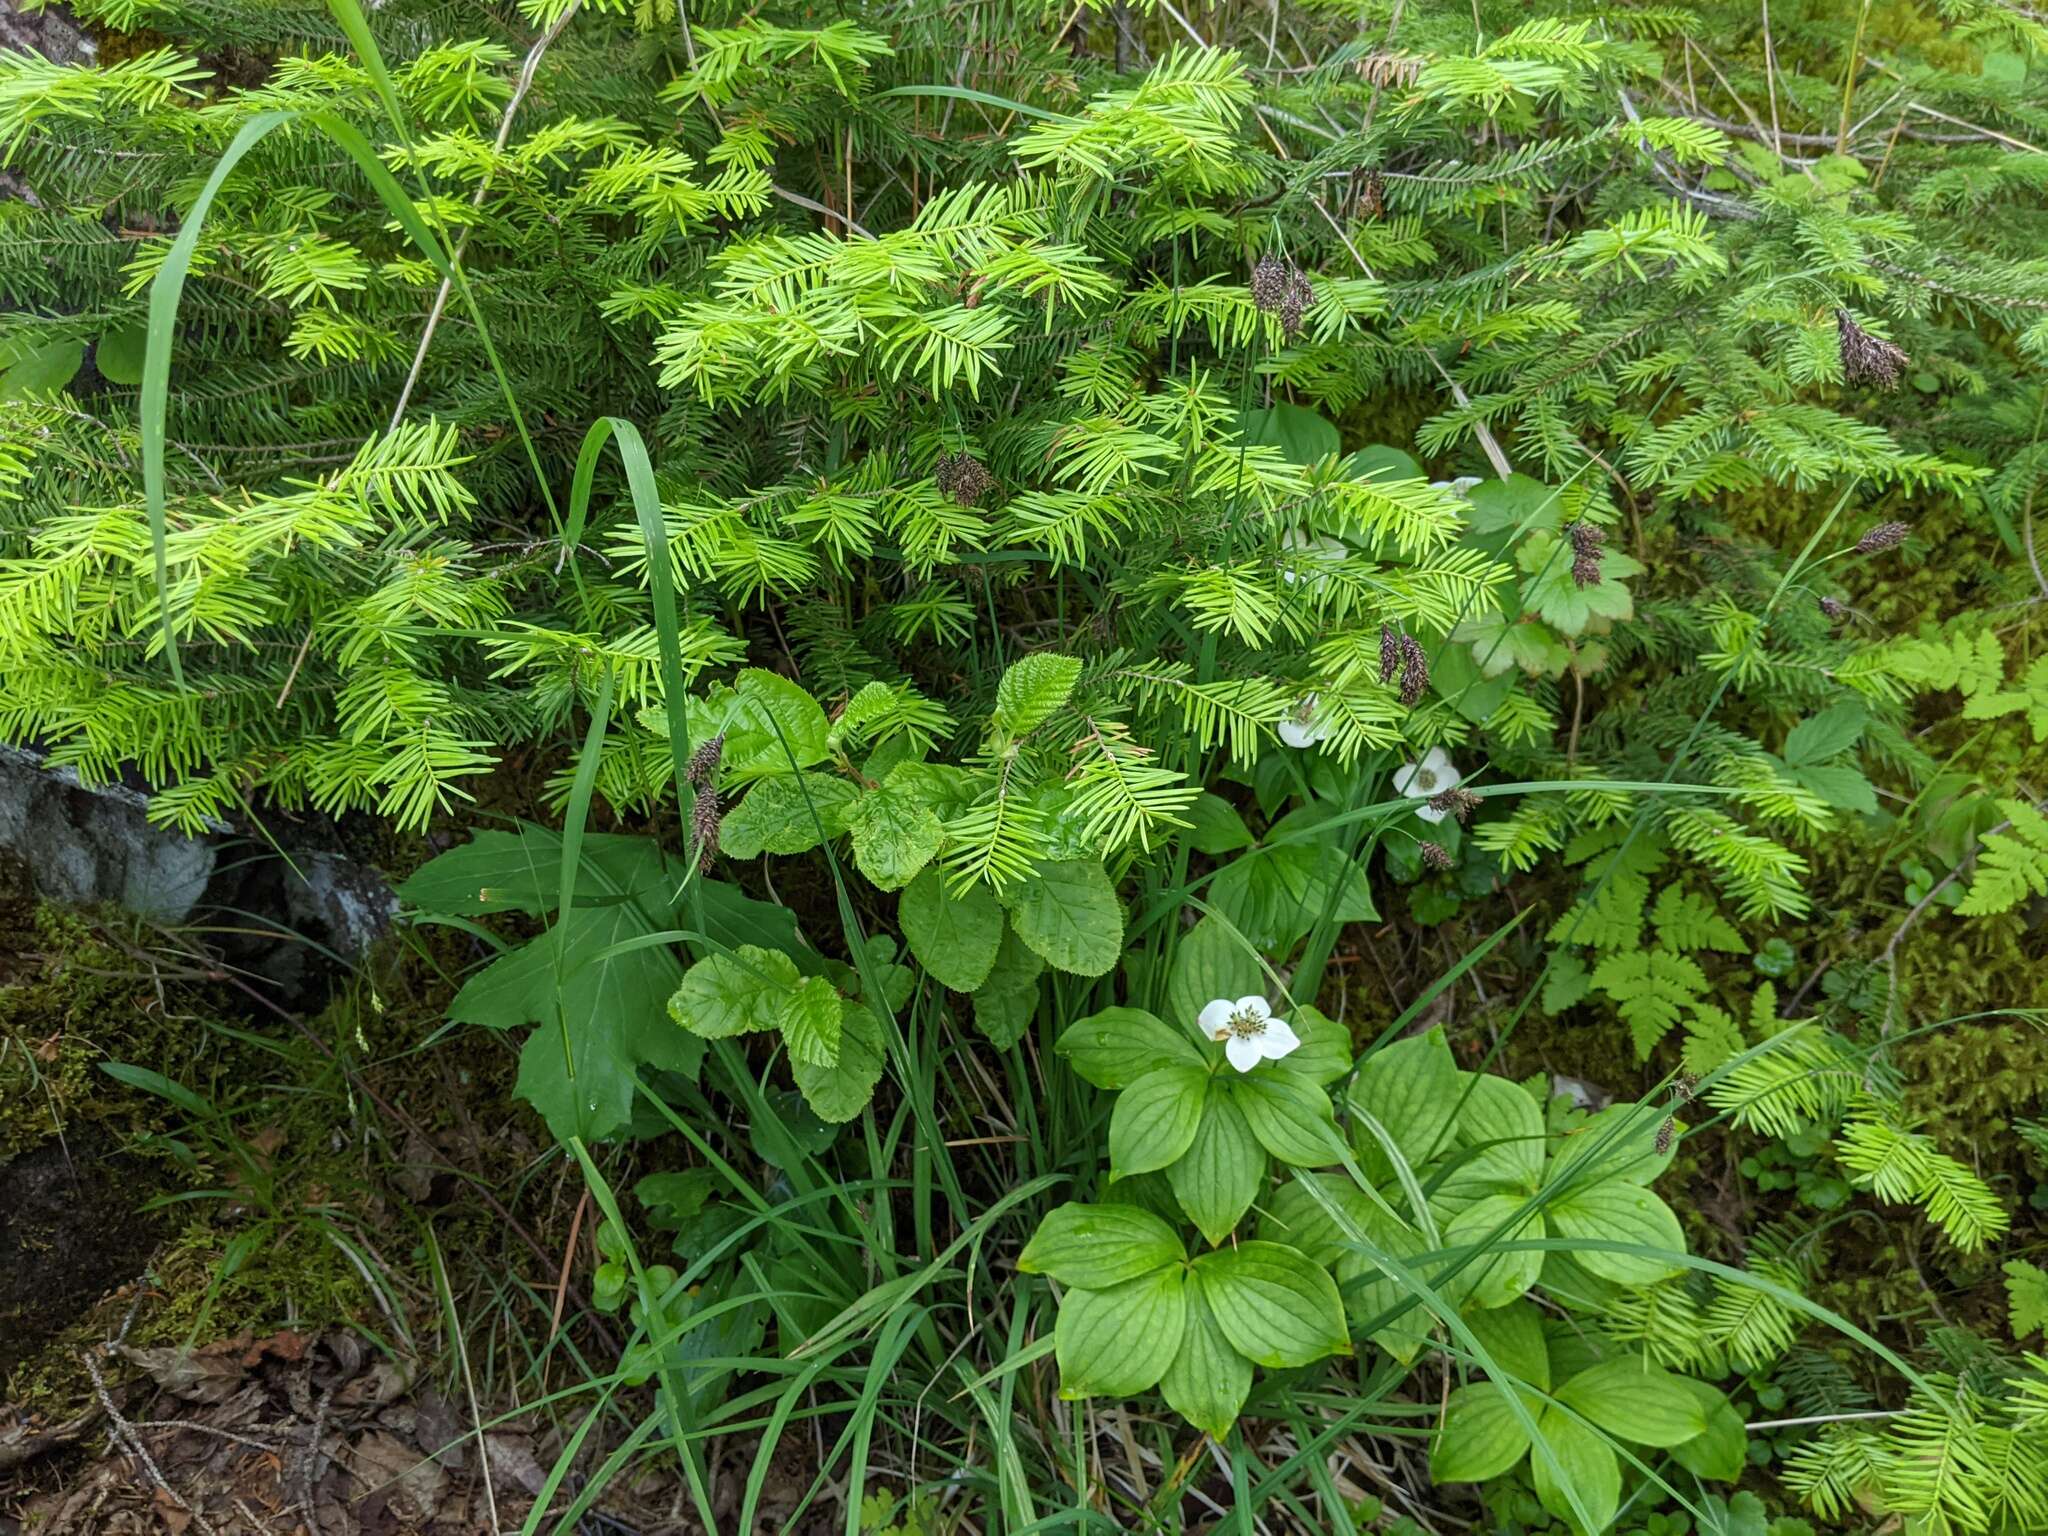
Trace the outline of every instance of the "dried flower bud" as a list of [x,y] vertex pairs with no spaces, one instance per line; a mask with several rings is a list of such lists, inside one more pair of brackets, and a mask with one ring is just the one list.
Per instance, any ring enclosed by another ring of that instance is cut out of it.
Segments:
[[1432,870],[1447,871],[1453,867],[1453,861],[1448,851],[1439,844],[1432,841],[1421,841],[1418,846],[1422,862]]
[[1481,796],[1461,787],[1456,786],[1439,792],[1430,798],[1427,803],[1430,809],[1439,813],[1453,816],[1462,825],[1483,802]]
[[1847,605],[1837,598],[1823,595],[1818,601],[1818,606],[1821,613],[1830,620],[1838,623],[1847,617],[1850,611]]
[[935,464],[934,480],[940,490],[962,507],[974,506],[995,484],[994,478],[981,463],[970,454],[941,452]]
[[1837,309],[1838,342],[1846,380],[1851,384],[1868,383],[1886,389],[1895,388],[1909,358],[1904,350],[1863,330],[1844,309]]
[[1381,171],[1373,170],[1365,174],[1359,186],[1358,205],[1360,213],[1365,217],[1378,218],[1385,212],[1385,182]]
[[1412,636],[1403,634],[1399,643],[1402,660],[1399,697],[1403,707],[1413,707],[1420,699],[1429,686],[1429,670],[1426,656],[1419,642]]
[[725,735],[721,731],[705,741],[694,750],[686,764],[686,775],[691,785],[699,789],[707,789],[715,782],[721,761]]
[[705,789],[697,795],[692,808],[691,819],[692,842],[698,853],[700,866],[709,867],[718,858],[722,810],[715,790]]
[[1400,633],[1391,626],[1382,624],[1379,643],[1380,665],[1379,681],[1384,685],[1391,683],[1401,665]]
[[1564,531],[1574,551],[1571,574],[1576,585],[1581,589],[1598,585],[1602,582],[1601,565],[1601,550],[1605,540],[1604,529],[1583,521],[1573,521]]
[[1893,548],[1901,544],[1911,530],[1911,526],[1907,521],[1891,520],[1876,525],[1864,534],[1855,547],[1855,553],[1868,555]]

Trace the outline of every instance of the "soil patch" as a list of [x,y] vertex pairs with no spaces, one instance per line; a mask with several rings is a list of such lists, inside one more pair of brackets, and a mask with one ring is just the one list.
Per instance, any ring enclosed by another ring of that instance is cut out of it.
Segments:
[[137,1211],[157,1181],[151,1170],[94,1138],[74,1136],[67,1141],[53,1139],[0,1165],[0,1327],[0,1381],[53,1337],[87,1314],[105,1294],[140,1276],[164,1231],[161,1219]]

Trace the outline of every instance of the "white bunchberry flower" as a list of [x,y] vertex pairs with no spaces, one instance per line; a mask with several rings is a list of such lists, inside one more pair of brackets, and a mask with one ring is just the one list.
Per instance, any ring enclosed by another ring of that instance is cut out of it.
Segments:
[[1448,480],[1431,482],[1431,488],[1446,488],[1459,497],[1469,499],[1469,491],[1482,482],[1482,477],[1466,476]]
[[1282,580],[1290,585],[1306,583],[1312,591],[1328,584],[1329,574],[1314,567],[1341,563],[1349,553],[1347,546],[1335,537],[1314,534],[1303,527],[1286,530],[1281,539],[1283,549],[1296,556],[1281,572]]
[[1241,1073],[1250,1072],[1261,1060],[1277,1060],[1294,1051],[1301,1042],[1294,1030],[1282,1019],[1273,1016],[1264,997],[1248,996],[1233,1000],[1220,998],[1207,1003],[1198,1016],[1199,1027],[1211,1040],[1224,1043],[1226,1058]]
[[1328,734],[1328,727],[1319,716],[1317,694],[1308,694],[1303,697],[1289,715],[1277,724],[1277,733],[1284,744],[1297,749],[1307,749],[1324,740]]
[[[1430,749],[1419,763],[1404,764],[1393,776],[1393,788],[1402,795],[1426,801],[1458,786],[1462,776],[1441,747]],[[1434,824],[1442,821],[1449,812],[1426,804],[1416,808],[1415,814],[1424,821]]]

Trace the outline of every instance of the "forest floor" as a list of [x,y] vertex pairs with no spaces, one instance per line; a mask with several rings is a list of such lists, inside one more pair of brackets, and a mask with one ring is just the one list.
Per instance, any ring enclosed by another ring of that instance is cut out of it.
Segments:
[[[538,1125],[502,1113],[511,1064],[448,1038],[418,1049],[432,1001],[397,978],[380,1008],[349,983],[307,1017],[226,990],[183,940],[121,916],[44,907],[0,883],[0,1536],[465,1536],[525,1529],[535,1502],[547,1505],[537,1529],[586,1536],[667,1536],[699,1529],[680,1478],[608,1479],[589,1510],[567,1514],[648,1391],[620,1391],[554,1487],[548,1480],[617,1348],[615,1323],[586,1305],[595,1223],[559,1164],[545,1163]],[[738,1499],[752,1447],[738,1444],[708,1454],[713,1509]],[[772,1467],[763,1514],[788,1514],[810,1483],[804,1467]],[[844,1524],[841,1504],[814,1500],[804,1522]]]

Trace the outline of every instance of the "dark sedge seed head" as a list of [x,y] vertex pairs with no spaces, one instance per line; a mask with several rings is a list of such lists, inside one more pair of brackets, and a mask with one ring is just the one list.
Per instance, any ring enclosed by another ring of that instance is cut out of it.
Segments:
[[1666,1155],[1671,1150],[1675,1129],[1674,1119],[1667,1116],[1659,1126],[1655,1139],[1655,1153],[1660,1157]]
[[1832,622],[1839,622],[1848,616],[1850,610],[1845,603],[1835,597],[1825,596],[1818,599],[1819,611]]
[[693,805],[691,817],[692,838],[699,857],[700,865],[707,867],[717,860],[723,813],[715,790],[706,789],[698,794]]
[[1432,841],[1421,841],[1419,845],[1419,852],[1423,863],[1432,870],[1447,871],[1453,867],[1453,861],[1448,851],[1439,844]]
[[1429,808],[1442,814],[1453,815],[1462,825],[1482,802],[1482,797],[1461,787],[1453,787],[1435,794],[1427,802]]
[[1299,331],[1305,309],[1313,300],[1313,289],[1305,273],[1280,257],[1269,253],[1260,258],[1252,267],[1249,278],[1249,288],[1255,305],[1262,313],[1277,314],[1281,320],[1283,332],[1290,337]]
[[1400,701],[1404,707],[1413,707],[1420,699],[1429,686],[1429,670],[1426,656],[1419,642],[1409,635],[1403,635],[1400,640],[1402,663],[1400,679]]
[[721,760],[725,735],[722,731],[699,745],[692,753],[686,765],[686,775],[692,785],[700,789],[707,788],[715,782]]
[[1884,389],[1895,388],[1909,359],[1906,352],[1892,343],[1870,334],[1857,325],[1846,310],[1838,309],[1836,313],[1839,348],[1846,380],[1852,384],[1871,384]]
[[1856,553],[1868,555],[1890,549],[1900,545],[1911,530],[1911,526],[1907,521],[1891,520],[1876,525],[1863,535],[1855,547]]
[[940,490],[962,507],[974,506],[995,484],[994,478],[982,464],[970,454],[941,452],[935,464],[934,480]]
[[1402,655],[1399,632],[1389,625],[1381,625],[1379,647],[1380,666],[1379,681],[1384,685],[1391,683],[1401,666]]
[[1581,589],[1601,584],[1602,579],[1601,568],[1601,550],[1605,540],[1604,529],[1583,521],[1574,521],[1564,531],[1574,552],[1571,574],[1576,585]]

